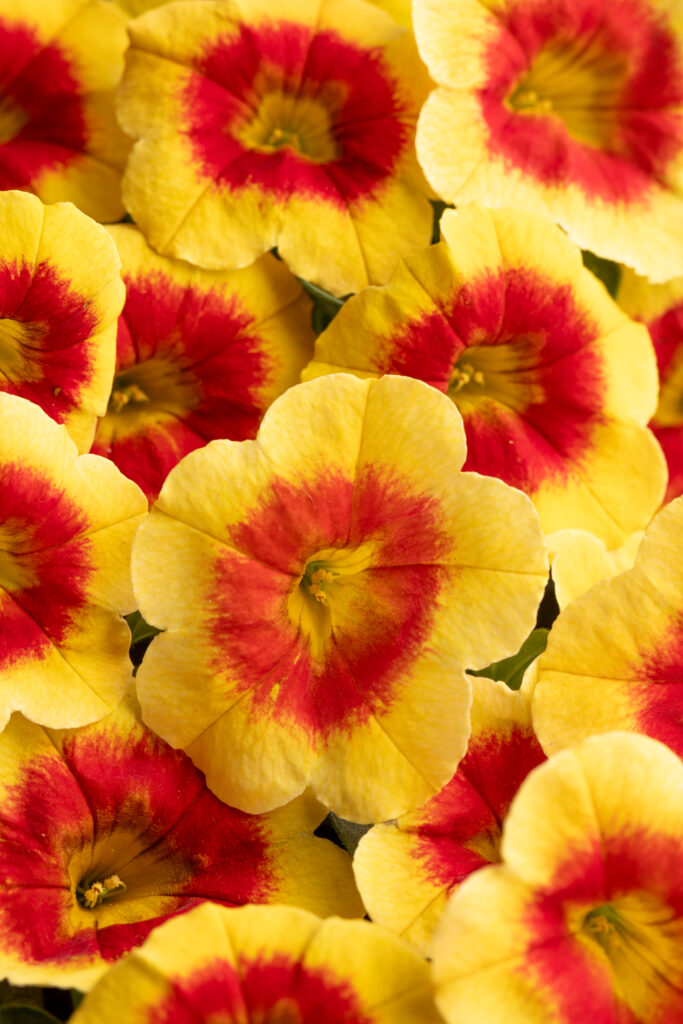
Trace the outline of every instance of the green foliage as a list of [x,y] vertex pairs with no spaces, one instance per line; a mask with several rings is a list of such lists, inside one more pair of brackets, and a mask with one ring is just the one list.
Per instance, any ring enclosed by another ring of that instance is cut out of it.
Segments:
[[135,611],[125,617],[131,633],[130,656],[134,666],[137,669],[152,638],[162,631],[146,623],[138,611]]
[[618,290],[621,276],[621,270],[618,264],[614,262],[597,256],[588,250],[584,250],[582,254],[584,266],[600,280],[605,286],[610,295],[614,298]]
[[328,325],[341,308],[348,297],[338,298],[320,287],[301,278],[297,278],[305,292],[313,299],[312,326],[316,335],[320,334]]
[[513,690],[518,690],[521,685],[524,673],[533,660],[544,651],[546,647],[549,630],[545,629],[535,629],[524,642],[518,653],[510,657],[494,663],[483,669],[469,672],[472,676],[481,676],[504,682]]

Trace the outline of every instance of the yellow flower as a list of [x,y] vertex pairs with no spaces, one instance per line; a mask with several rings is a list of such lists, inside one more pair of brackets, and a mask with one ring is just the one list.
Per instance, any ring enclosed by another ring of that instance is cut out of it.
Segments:
[[208,271],[153,253],[136,227],[120,224],[109,229],[122,258],[127,300],[118,327],[116,371],[106,414],[100,421],[91,451],[109,458],[144,490],[150,500],[155,499],[170,468],[186,453],[217,437],[240,440],[254,436],[267,405],[298,380],[301,368],[312,353],[313,336],[310,324],[310,301],[283,263],[268,253],[250,267],[235,271]]
[[448,897],[470,873],[498,859],[502,825],[515,792],[530,770],[546,758],[531,728],[529,700],[526,691],[512,692],[505,684],[473,676],[472,730],[467,751],[451,781],[422,807],[391,822],[376,825],[360,839],[352,864],[361,894],[372,919],[410,941],[427,954],[435,925],[445,909]]
[[114,90],[122,74],[124,54],[127,46],[126,17],[116,4],[99,0],[36,0],[18,5],[9,0],[0,0],[0,52],[2,56],[0,76],[0,190],[19,189],[36,193],[45,203],[69,200],[97,221],[118,221],[125,212],[121,201],[120,180],[130,143],[117,123],[114,110]]
[[683,497],[665,506],[646,531],[632,568],[612,578],[604,580],[568,605],[555,621],[549,635],[547,648],[538,661],[538,678],[531,697],[534,726],[546,753],[551,753],[594,733],[615,729],[643,732],[665,743],[683,757],[683,723],[680,712],[683,677],[683,574],[680,555],[680,538],[683,527]]
[[312,833],[327,813],[308,793],[270,815],[250,816],[224,805],[207,790],[203,776],[183,753],[170,748],[142,724],[130,697],[101,721],[75,730],[47,730],[16,715],[0,737],[0,973],[16,984],[55,984],[86,989],[162,921],[209,899],[230,906],[246,903],[287,902],[324,914],[359,916],[364,912],[354,884],[348,854]]
[[129,630],[121,616],[135,608],[130,580],[130,548],[135,531],[148,507],[143,493],[108,461],[92,455],[79,456],[64,427],[55,424],[37,406],[21,398],[0,393],[0,620],[0,729],[5,726],[13,710],[21,710],[31,719],[56,728],[82,725],[103,717],[118,700],[130,681]]
[[512,805],[502,834],[502,864],[481,869],[468,878],[450,900],[433,947],[437,1004],[449,1023],[503,1021],[507,1024],[575,1024],[579,1021],[650,1024],[679,1021],[683,1015],[683,765],[666,747],[646,737],[611,733],[591,738],[540,766],[526,779]]
[[319,798],[343,817],[358,821],[385,820],[423,803],[450,779],[467,743],[470,690],[464,668],[479,668],[516,651],[532,627],[547,575],[546,556],[534,508],[525,496],[496,480],[458,472],[464,456],[463,424],[452,402],[421,382],[393,376],[366,382],[341,373],[290,389],[265,414],[256,441],[217,441],[186,456],[170,473],[150,517],[136,537],[133,568],[135,590],[144,619],[166,631],[153,640],[136,678],[145,721],[169,742],[188,751],[220,798],[251,813],[278,806],[311,784]]
[[56,422],[63,423],[81,452],[87,451],[92,443],[97,417],[105,412],[113,374],[117,318],[123,305],[124,289],[119,273],[120,261],[106,230],[65,202],[48,207],[27,192],[0,192],[0,223],[2,227],[2,254],[0,260],[0,391],[24,397],[42,407]]
[[125,203],[155,250],[211,268],[244,266],[275,246],[296,274],[341,295],[386,280],[401,255],[428,242],[433,225],[427,187],[414,153],[414,126],[429,81],[410,33],[375,6],[356,0],[339,5],[332,0],[246,0],[238,6],[207,0],[154,9],[130,25],[131,47],[120,93],[119,116],[126,131],[137,140],[123,180]]
[[314,359],[302,374],[305,379],[345,369],[362,377],[387,373],[414,375],[449,395],[464,417],[468,451],[465,469],[498,477],[531,496],[546,532],[572,527],[593,532],[611,548],[620,546],[632,532],[645,527],[660,504],[666,484],[665,459],[646,425],[657,402],[657,373],[652,347],[644,327],[629,320],[582,264],[580,252],[562,231],[543,217],[516,210],[493,210],[473,204],[455,211],[446,211],[441,219],[442,242],[403,260],[385,288],[370,288],[351,298],[316,342]]
[[421,54],[438,85],[421,110],[417,133],[417,154],[430,182],[443,199],[459,204],[476,199],[493,206],[513,206],[541,212],[558,222],[582,248],[625,263],[659,282],[683,273],[683,30],[677,9],[658,0],[615,0],[608,4],[584,0],[467,0],[452,4],[436,0],[416,0],[413,12],[415,32]]
[[228,908],[206,904],[159,927],[139,950],[104,976],[71,1018],[73,1024],[118,1024],[124,1015],[127,1024],[164,1024],[184,1020],[252,1024],[311,1024],[315,1022],[381,1024],[439,1024],[426,962],[398,939],[366,921],[321,920],[308,912],[284,906]]

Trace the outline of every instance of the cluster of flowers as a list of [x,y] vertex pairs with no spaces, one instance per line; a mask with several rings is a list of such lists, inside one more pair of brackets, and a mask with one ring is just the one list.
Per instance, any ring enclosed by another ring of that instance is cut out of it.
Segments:
[[87,990],[72,1024],[313,1024],[641,1024],[678,1024],[683,1016],[683,590],[683,10],[677,0],[414,0],[412,11],[399,0],[0,0],[0,967],[11,984]]

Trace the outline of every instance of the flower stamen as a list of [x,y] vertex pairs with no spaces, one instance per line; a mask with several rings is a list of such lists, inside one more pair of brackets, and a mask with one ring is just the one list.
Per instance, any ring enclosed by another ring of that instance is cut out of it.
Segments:
[[114,893],[125,891],[126,886],[119,876],[115,874],[100,881],[95,881],[86,889],[79,885],[77,888],[77,894],[78,902],[87,909],[94,909],[98,906],[106,899]]

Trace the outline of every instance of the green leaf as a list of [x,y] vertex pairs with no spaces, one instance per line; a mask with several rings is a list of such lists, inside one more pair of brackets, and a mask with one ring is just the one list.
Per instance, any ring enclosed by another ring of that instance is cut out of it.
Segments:
[[43,1010],[29,1004],[16,1004],[0,1006],[0,1024],[60,1024],[57,1018]]
[[510,689],[516,690],[520,688],[524,673],[533,660],[544,651],[546,647],[549,630],[545,629],[535,629],[525,641],[517,654],[492,664],[485,668],[477,671],[470,670],[469,674],[474,676],[485,677],[506,683]]
[[138,611],[129,614],[125,617],[131,632],[131,647],[145,641],[148,641],[161,632],[159,629],[146,623]]
[[621,275],[621,270],[618,264],[614,262],[597,256],[588,250],[584,250],[582,254],[584,266],[604,284],[611,297],[615,297],[619,287]]
[[312,298],[314,303],[311,318],[313,329],[316,335],[322,333],[344,304],[347,297],[340,298],[333,295],[321,287],[301,278],[297,278],[305,292]]
[[78,1007],[85,997],[85,993],[77,989],[71,989],[71,997],[74,1010]]

